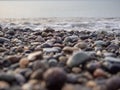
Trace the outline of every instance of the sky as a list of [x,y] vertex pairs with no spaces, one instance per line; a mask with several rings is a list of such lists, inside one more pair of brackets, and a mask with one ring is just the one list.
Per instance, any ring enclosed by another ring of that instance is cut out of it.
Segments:
[[120,17],[120,10],[119,12],[120,6],[120,0],[0,0],[0,18],[26,18],[43,17]]

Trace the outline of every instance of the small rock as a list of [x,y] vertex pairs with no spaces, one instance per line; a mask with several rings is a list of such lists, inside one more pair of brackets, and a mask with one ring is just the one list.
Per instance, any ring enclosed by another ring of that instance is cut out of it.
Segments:
[[44,77],[46,84],[47,89],[48,87],[48,90],[61,90],[61,89],[65,83],[67,78],[66,73],[60,68],[53,68],[49,69],[45,72]]
[[74,53],[69,59],[68,58],[67,64],[70,68],[71,67],[77,66],[86,62],[90,60],[90,56],[86,53],[82,51]]
[[81,72],[81,69],[78,67],[73,67],[72,70],[73,73],[77,74]]
[[88,87],[93,88],[97,86],[97,83],[94,81],[91,80],[87,82],[86,85]]
[[30,77],[31,79],[42,80],[43,78],[43,70],[39,69],[35,71],[34,71]]
[[107,77],[106,72],[105,74],[105,70],[104,72],[103,70],[98,68],[98,69],[95,70],[93,74],[94,77]]
[[107,44],[103,41],[101,40],[100,40],[96,41],[93,43],[97,46],[103,46]]
[[106,57],[105,56],[104,61],[107,61],[113,63],[120,63],[120,58],[108,57]]
[[79,49],[83,49],[87,48],[87,43],[83,42],[81,42],[77,43],[74,47],[81,48]]
[[7,82],[3,81],[0,81],[0,90],[9,90],[10,86]]
[[62,51],[66,54],[72,54],[74,50],[73,47],[69,47],[68,46],[64,47]]
[[30,61],[26,58],[22,58],[19,62],[20,67],[22,68],[26,68],[28,66],[29,62]]
[[12,55],[5,57],[5,60],[7,60],[11,62],[11,63],[15,63],[19,62],[19,61],[21,58],[21,56],[17,55]]
[[107,90],[116,90],[120,89],[120,77],[116,76],[114,76],[110,78],[106,81]]
[[35,52],[34,52],[28,55],[27,59],[30,61],[34,61],[39,59],[39,60],[43,59],[43,53],[41,51],[37,51]]

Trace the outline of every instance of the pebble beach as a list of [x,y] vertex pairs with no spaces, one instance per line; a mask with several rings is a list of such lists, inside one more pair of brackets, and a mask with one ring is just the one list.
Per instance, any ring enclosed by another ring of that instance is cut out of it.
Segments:
[[120,90],[120,18],[62,18],[43,18],[41,19],[31,19],[33,20],[27,19],[0,19],[0,90]]

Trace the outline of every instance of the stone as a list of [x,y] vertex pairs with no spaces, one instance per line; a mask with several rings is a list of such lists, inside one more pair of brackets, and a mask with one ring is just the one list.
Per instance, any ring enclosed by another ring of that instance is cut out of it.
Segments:
[[11,62],[11,63],[15,63],[20,62],[18,61],[22,58],[21,57],[20,55],[12,55],[5,57],[5,60],[7,60]]
[[78,74],[81,72],[81,68],[77,67],[73,67],[72,70],[73,73]]
[[65,83],[67,78],[66,73],[60,68],[51,68],[47,70],[44,74],[44,78],[46,83],[46,88],[47,86],[48,90],[61,90],[61,89]]
[[71,67],[77,66],[86,62],[90,60],[90,57],[86,52],[80,51],[75,53],[68,59],[67,64],[70,68]]
[[28,64],[29,64],[29,60],[26,58],[22,58],[19,62],[19,63],[20,68],[27,68]]
[[72,54],[74,50],[74,48],[73,47],[69,47],[67,46],[63,48],[62,51],[66,54]]
[[74,35],[73,36],[69,36],[65,38],[63,42],[66,44],[68,44],[70,41],[70,43],[77,42],[79,40],[78,36]]
[[77,43],[74,47],[76,47],[82,49],[86,49],[87,47],[87,43],[80,41],[82,42]]
[[95,70],[93,74],[93,76],[97,78],[100,77],[107,77],[107,75],[105,71],[99,68]]
[[43,52],[49,53],[53,52],[54,53],[58,53],[60,51],[56,48],[54,47],[52,48],[43,48]]
[[2,43],[6,42],[10,42],[10,40],[6,38],[2,37],[0,37],[0,43],[4,44]]
[[116,76],[114,76],[110,78],[106,81],[107,90],[116,90],[120,89],[120,77]]
[[97,83],[94,81],[91,80],[87,82],[86,85],[88,87],[93,88],[97,86]]
[[7,82],[3,81],[0,81],[0,90],[9,90],[10,86]]
[[57,66],[58,63],[56,59],[49,59],[48,63],[50,67],[54,67]]
[[101,40],[100,40],[96,41],[93,43],[97,46],[103,46],[107,44],[103,41]]
[[113,63],[120,63],[120,58],[108,57],[106,57],[105,56],[104,61],[107,61]]
[[41,69],[39,69],[35,71],[31,74],[30,78],[32,79],[41,80],[43,79],[43,72],[45,72]]
[[43,59],[43,55],[42,51],[35,51],[37,52],[30,53],[27,58],[30,62],[31,61],[39,60]]

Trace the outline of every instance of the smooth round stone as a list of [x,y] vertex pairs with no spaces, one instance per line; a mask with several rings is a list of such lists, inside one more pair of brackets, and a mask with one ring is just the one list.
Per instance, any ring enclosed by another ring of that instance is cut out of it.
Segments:
[[28,66],[29,62],[30,61],[26,58],[22,58],[19,62],[19,66],[22,68],[26,68]]
[[103,71],[103,70],[99,68],[94,71],[93,76],[97,78],[98,77],[106,77],[107,76],[105,71]]
[[47,28],[43,31],[48,33],[50,32],[53,33],[55,30],[53,28],[49,27]]
[[67,66],[72,67],[77,66],[86,62],[90,60],[90,56],[85,52],[82,51],[74,53],[70,58],[69,58],[67,62]]
[[72,70],[73,73],[77,74],[81,72],[81,68],[77,67],[73,67]]
[[91,80],[87,82],[86,85],[88,87],[93,88],[97,86],[97,83],[94,81]]
[[44,78],[46,83],[46,88],[47,86],[48,90],[61,90],[61,89],[65,83],[67,78],[66,73],[60,68],[51,68],[47,70],[44,74]]
[[78,36],[74,35],[73,36],[69,36],[65,38],[63,42],[66,44],[69,42],[73,43],[74,42],[78,41],[79,40]]
[[74,48],[72,47],[65,46],[67,47],[64,47],[62,51],[66,54],[72,54],[74,50]]
[[95,41],[94,44],[97,46],[102,46],[106,45],[106,42],[105,42],[101,40],[97,40],[99,41]]
[[22,90],[32,90],[33,89],[33,85],[28,83],[27,83],[22,86]]
[[115,74],[119,72],[120,70],[120,63],[116,63],[104,62],[103,65],[103,67],[106,71],[112,73],[110,74]]
[[54,45],[51,43],[46,42],[42,44],[41,43],[41,48],[50,48]]
[[7,82],[3,81],[0,81],[0,90],[9,90],[10,86]]
[[79,49],[83,49],[87,48],[87,43],[80,41],[82,42],[77,43],[74,47],[81,48]]
[[50,67],[54,67],[57,66],[58,63],[56,59],[49,59],[48,63]]
[[104,60],[105,61],[111,62],[114,63],[120,63],[120,58],[109,57],[105,57]]
[[27,59],[30,61],[34,61],[40,59],[40,60],[43,59],[43,53],[41,51],[37,51],[35,52],[34,52],[28,55]]
[[30,78],[32,79],[41,80],[43,79],[43,70],[39,69],[35,71],[31,74]]
[[11,62],[11,63],[15,63],[19,62],[19,61],[21,58],[21,56],[17,55],[12,55],[5,57],[5,60],[7,60]]
[[58,49],[53,47],[54,48],[43,48],[43,52],[49,53],[53,52],[56,53],[60,51]]
[[25,79],[23,76],[24,75],[19,74],[15,74],[15,76],[17,83],[21,85],[25,83],[26,80]]
[[107,90],[116,90],[120,89],[120,77],[116,76],[114,76],[110,78],[106,81]]
[[6,38],[2,37],[0,37],[0,43],[9,42],[10,42],[10,40]]
[[0,81],[5,81],[9,83],[15,83],[16,79],[14,75],[13,74],[1,73],[0,74]]

